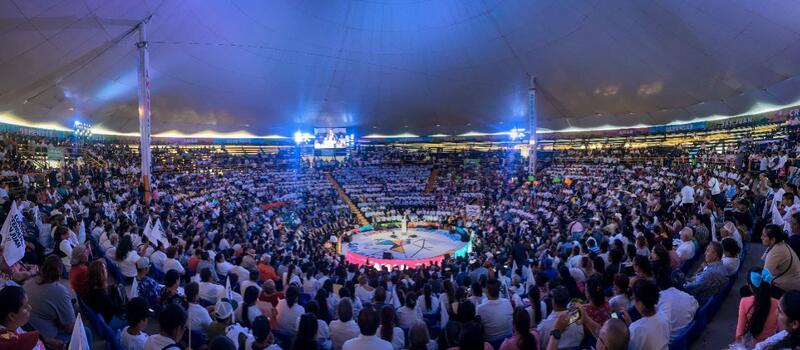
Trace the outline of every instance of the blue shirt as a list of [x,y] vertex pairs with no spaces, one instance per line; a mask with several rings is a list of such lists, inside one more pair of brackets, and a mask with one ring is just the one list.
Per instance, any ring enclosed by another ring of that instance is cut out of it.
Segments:
[[695,276],[695,280],[686,284],[685,287],[686,291],[694,296],[697,300],[699,305],[703,305],[709,298],[723,289],[728,282],[727,272],[721,261],[717,261],[707,265],[703,270]]

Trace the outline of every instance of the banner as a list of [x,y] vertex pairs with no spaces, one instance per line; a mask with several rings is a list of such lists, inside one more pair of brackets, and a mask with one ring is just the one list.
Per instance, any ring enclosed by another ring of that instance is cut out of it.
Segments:
[[63,161],[65,157],[64,154],[64,148],[58,147],[47,147],[47,160],[54,161]]
[[469,215],[476,215],[480,214],[481,210],[481,207],[478,205],[466,205],[466,214]]
[[17,207],[16,202],[12,202],[11,209],[0,231],[2,237],[3,257],[7,266],[10,266],[22,259],[25,253],[25,244],[23,228],[23,217]]

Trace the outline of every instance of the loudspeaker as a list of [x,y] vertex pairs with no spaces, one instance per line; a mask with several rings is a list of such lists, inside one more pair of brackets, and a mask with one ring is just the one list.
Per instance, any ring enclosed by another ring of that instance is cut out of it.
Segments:
[[383,257],[381,258],[388,260],[393,259],[393,254],[390,252],[383,252]]

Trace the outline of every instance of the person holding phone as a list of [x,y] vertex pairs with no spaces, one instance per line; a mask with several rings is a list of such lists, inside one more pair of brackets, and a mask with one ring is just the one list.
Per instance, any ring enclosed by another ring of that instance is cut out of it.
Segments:
[[[553,309],[549,316],[540,322],[538,329],[541,336],[541,349],[548,349],[549,340],[554,339],[558,340],[556,349],[570,349],[579,346],[584,336],[584,330],[582,325],[575,322],[569,323],[570,317],[570,313],[567,309],[570,302],[570,294],[566,287],[562,286],[554,287],[550,292],[550,296]],[[568,324],[562,327],[556,327],[557,322],[560,318],[564,318]]]
[[[595,347],[596,350],[629,350],[630,334],[625,320],[626,316],[621,313],[612,313],[612,318],[608,319],[602,326],[596,323],[588,317],[583,310],[579,309],[581,315],[581,321],[591,332],[597,340]],[[562,313],[557,319],[553,330],[563,333],[570,325],[570,313]],[[561,348],[560,342],[560,338],[550,335],[547,348],[541,348],[547,350],[557,350]]]

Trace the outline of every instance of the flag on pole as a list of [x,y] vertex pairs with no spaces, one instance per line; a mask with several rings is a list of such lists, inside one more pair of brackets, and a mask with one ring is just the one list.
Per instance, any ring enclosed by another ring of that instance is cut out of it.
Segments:
[[0,232],[2,239],[3,257],[7,266],[10,266],[22,259],[25,253],[25,243],[23,229],[23,217],[17,207],[16,202],[12,202],[11,210],[7,216]]
[[152,229],[152,223],[150,218],[148,215],[148,219],[143,231],[143,235],[149,237],[150,233],[150,232]]
[[536,284],[533,272],[533,270],[532,266],[528,266],[527,269],[525,287],[526,285],[526,292],[531,286],[535,286]]
[[153,223],[151,230],[148,232],[147,236],[151,243],[155,245],[160,241],[165,248],[169,247],[169,243],[166,237],[163,229],[159,219],[157,219],[154,225]]
[[138,283],[137,278],[133,277],[133,282],[129,291],[128,292],[128,300],[135,298],[139,296],[138,289]]
[[85,329],[82,321],[80,313],[78,313],[74,325],[71,337],[69,344],[68,350],[90,350],[91,348],[89,344]]
[[226,297],[229,301],[233,301],[233,292],[231,288],[230,281],[230,277],[227,277],[226,279],[225,292]]
[[86,233],[86,229],[85,224],[83,219],[81,219],[80,225],[79,227],[78,240],[81,244],[85,243],[87,238]]

